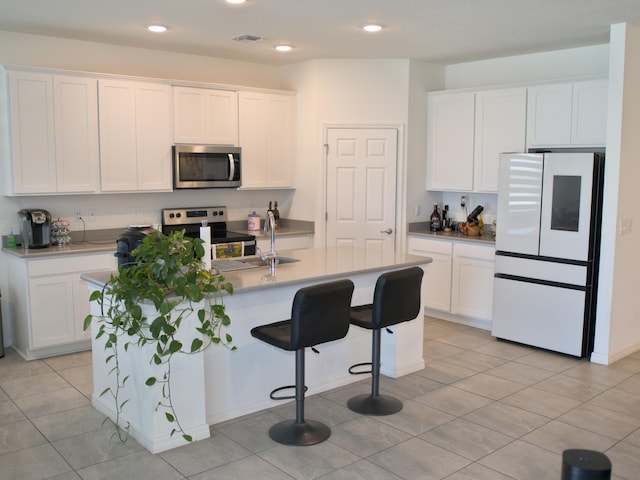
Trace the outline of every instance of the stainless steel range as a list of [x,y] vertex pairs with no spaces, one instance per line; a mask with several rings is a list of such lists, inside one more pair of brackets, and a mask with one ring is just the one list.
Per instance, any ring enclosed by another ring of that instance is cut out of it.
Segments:
[[227,230],[227,210],[225,206],[216,206],[212,207],[186,208],[162,209],[162,232],[166,234],[178,230],[185,230],[185,236],[195,238],[200,236],[200,229],[204,220],[211,230],[212,258],[224,258],[229,257],[252,256],[256,254],[256,236]]

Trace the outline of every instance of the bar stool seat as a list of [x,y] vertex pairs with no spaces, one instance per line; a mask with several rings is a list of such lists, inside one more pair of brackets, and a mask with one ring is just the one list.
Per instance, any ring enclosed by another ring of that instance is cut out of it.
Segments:
[[[340,280],[298,289],[293,299],[291,319],[256,327],[251,330],[252,336],[278,348],[288,351],[295,351],[296,356],[295,373],[295,385],[276,388],[269,395],[274,399],[296,398],[296,419],[279,422],[270,428],[269,435],[274,441],[287,445],[312,445],[328,439],[331,433],[329,426],[314,420],[305,420],[304,415],[305,373],[305,348],[340,339],[346,337],[350,324],[350,307],[354,286],[352,280]],[[295,388],[295,397],[275,396],[275,393],[288,388]]]
[[[353,411],[367,415],[388,415],[396,413],[402,409],[403,405],[399,399],[388,395],[380,395],[379,390],[381,343],[381,330],[390,326],[416,318],[420,312],[421,300],[421,284],[424,272],[419,266],[385,273],[377,279],[372,304],[351,307],[351,323],[363,328],[372,330],[372,361],[353,365],[349,369],[350,374],[372,374],[371,394],[356,395],[348,401],[348,407]],[[371,365],[371,370],[357,371],[356,368]]]

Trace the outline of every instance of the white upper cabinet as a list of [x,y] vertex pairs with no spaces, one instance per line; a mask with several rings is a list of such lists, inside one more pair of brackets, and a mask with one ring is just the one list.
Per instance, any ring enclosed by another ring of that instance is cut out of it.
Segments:
[[97,191],[99,178],[97,93],[96,80],[77,76],[58,75],[27,71],[10,71],[1,75],[5,85],[2,96],[3,113],[2,122],[3,142],[7,160],[3,164],[5,195],[72,193],[89,193]]
[[238,95],[236,91],[174,86],[173,90],[174,112],[174,131],[176,143],[197,144],[238,145]]
[[606,142],[607,105],[608,85],[607,79],[593,79],[529,87],[528,92],[527,137],[527,144],[531,147],[574,146],[604,146]]
[[608,79],[598,79],[596,80],[579,81],[573,83],[572,128],[571,139],[573,145],[591,145],[602,146],[606,145],[607,119],[608,97]]
[[295,112],[295,96],[284,94],[253,92],[239,92],[239,138],[242,151],[242,188],[292,188],[295,145],[295,130],[294,126]]
[[473,166],[475,115],[475,93],[465,93],[439,94],[429,95],[428,102],[427,137],[427,190],[472,191],[473,187]]
[[486,91],[476,93],[476,109],[474,157],[474,191],[496,193],[498,189],[498,174],[499,154],[506,152],[520,152],[525,150],[526,118],[526,108],[527,96],[525,87]]
[[105,192],[128,191],[167,191],[172,189],[171,167],[173,136],[171,87],[165,84],[118,80],[102,80],[98,81],[99,95],[101,190]]
[[427,190],[497,192],[498,162],[500,152],[521,151],[525,148],[526,118],[526,88],[510,88],[475,92],[449,93],[439,93],[429,95],[427,145]]

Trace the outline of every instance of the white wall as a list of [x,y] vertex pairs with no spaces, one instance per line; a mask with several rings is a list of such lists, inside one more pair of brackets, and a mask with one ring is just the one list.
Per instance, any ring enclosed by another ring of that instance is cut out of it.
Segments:
[[184,80],[279,89],[283,88],[279,68],[266,65],[208,57],[90,42],[9,32],[0,30],[0,64],[10,64],[64,69],[91,72],[119,74],[157,78]]
[[[324,192],[319,180],[322,176],[325,156],[323,130],[327,126],[375,125],[398,126],[402,127],[404,134],[400,161],[408,172],[423,171],[426,154],[426,131],[424,127],[426,118],[424,94],[427,90],[443,86],[443,72],[442,67],[404,59],[348,59],[344,60],[315,60],[283,68],[283,75],[287,80],[287,88],[297,91],[298,111],[298,162],[296,175],[298,192],[291,210],[293,217],[316,221],[316,245],[324,243]],[[424,174],[420,173],[417,182],[412,179],[405,192],[414,202],[425,202]],[[401,230],[407,219],[405,214],[399,221]],[[417,125],[409,124],[410,115]],[[399,201],[405,205],[406,195]],[[314,218],[305,217],[314,211]]]
[[[640,348],[640,326],[638,319],[640,300],[637,287],[640,283],[640,254],[638,238],[637,193],[640,170],[638,155],[640,148],[640,89],[640,27],[621,24],[612,26],[609,80],[609,104],[603,223],[595,348],[591,361],[609,364]],[[617,224],[622,219],[630,219],[634,228],[629,235],[618,235]]]
[[609,44],[545,52],[450,65],[446,66],[446,89],[487,86],[514,83],[530,82],[573,77],[608,74]]

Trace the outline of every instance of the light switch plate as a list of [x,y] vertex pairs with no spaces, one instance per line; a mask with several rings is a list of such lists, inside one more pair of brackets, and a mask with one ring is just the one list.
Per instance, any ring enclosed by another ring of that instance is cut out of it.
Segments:
[[631,233],[632,229],[632,219],[628,218],[624,219],[619,219],[619,235],[626,235]]

